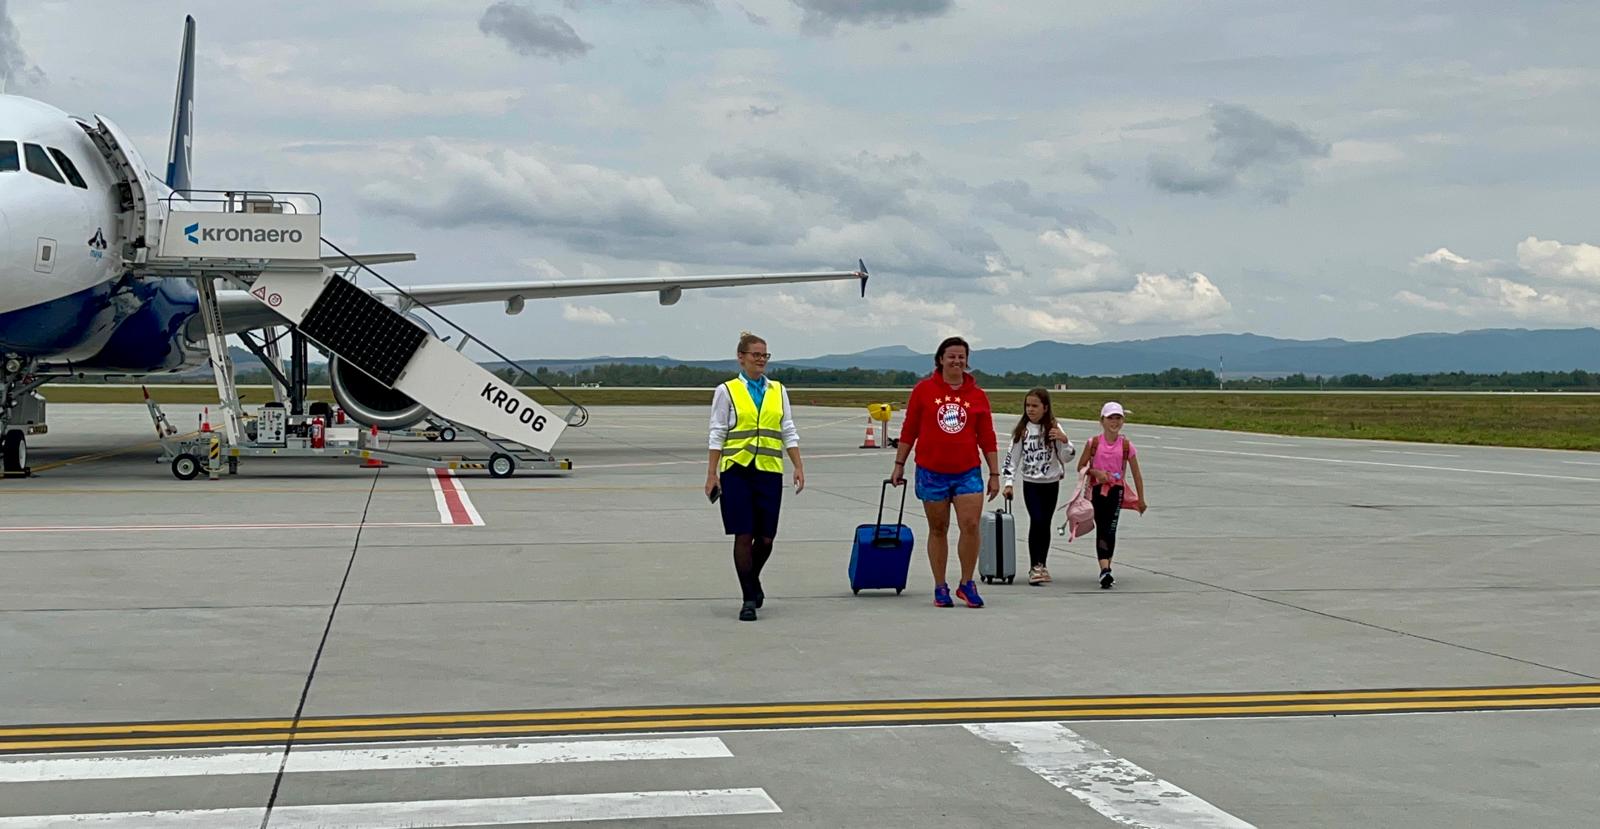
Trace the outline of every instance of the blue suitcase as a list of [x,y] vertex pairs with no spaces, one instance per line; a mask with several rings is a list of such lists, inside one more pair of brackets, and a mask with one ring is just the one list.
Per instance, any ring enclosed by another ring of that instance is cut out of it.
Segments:
[[903,489],[899,517],[895,524],[882,524],[883,509],[890,481],[885,479],[880,495],[880,504],[877,523],[859,525],[856,529],[848,573],[853,593],[857,594],[863,589],[895,589],[897,595],[906,587],[914,542],[912,531],[903,522],[907,483]]

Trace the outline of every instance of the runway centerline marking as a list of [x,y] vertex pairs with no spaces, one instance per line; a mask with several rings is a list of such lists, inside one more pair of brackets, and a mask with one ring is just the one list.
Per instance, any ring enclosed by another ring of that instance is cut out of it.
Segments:
[[1123,758],[1115,756],[1101,746],[1058,723],[996,723],[965,726],[968,731],[988,741],[1007,746],[1013,762],[1028,769],[1117,823],[1141,829],[1255,829],[1252,825]]
[[484,522],[461,483],[452,470],[440,469],[426,469],[426,473],[434,493],[441,524],[452,525],[483,526]]
[[416,741],[473,738],[727,731],[731,730],[904,725],[958,725],[987,722],[1165,719],[1419,713],[1600,708],[1600,684],[1168,695],[902,700],[538,710],[306,718],[291,734],[289,720],[254,720],[72,724],[0,727],[0,754],[98,750],[256,746],[291,742],[295,745]]

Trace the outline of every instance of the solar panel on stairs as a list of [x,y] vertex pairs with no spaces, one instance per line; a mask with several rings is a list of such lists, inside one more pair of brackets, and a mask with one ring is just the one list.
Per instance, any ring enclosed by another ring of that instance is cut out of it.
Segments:
[[391,387],[429,335],[420,326],[346,279],[335,278],[329,280],[325,289],[304,317],[299,328],[304,334],[382,383]]

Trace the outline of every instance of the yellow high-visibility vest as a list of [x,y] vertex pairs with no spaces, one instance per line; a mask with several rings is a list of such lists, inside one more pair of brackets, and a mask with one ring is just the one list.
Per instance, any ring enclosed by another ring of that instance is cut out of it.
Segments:
[[735,465],[748,466],[753,460],[757,470],[782,473],[783,469],[784,444],[782,431],[783,407],[783,388],[777,381],[768,378],[763,403],[759,411],[744,379],[737,377],[725,383],[733,403],[737,421],[726,435],[719,471],[724,471]]

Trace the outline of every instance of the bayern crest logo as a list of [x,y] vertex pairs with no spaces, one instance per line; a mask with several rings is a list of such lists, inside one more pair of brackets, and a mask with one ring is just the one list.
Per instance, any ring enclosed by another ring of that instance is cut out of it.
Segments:
[[941,429],[949,434],[956,434],[962,431],[967,423],[968,416],[964,407],[957,403],[946,403],[937,410],[937,420]]

